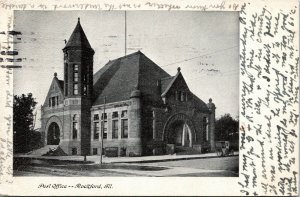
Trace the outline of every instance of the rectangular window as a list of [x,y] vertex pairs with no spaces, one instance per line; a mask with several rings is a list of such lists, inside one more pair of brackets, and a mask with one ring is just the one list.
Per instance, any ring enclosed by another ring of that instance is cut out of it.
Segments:
[[180,101],[181,97],[181,91],[178,91],[177,98],[176,100]]
[[94,139],[99,139],[99,122],[94,122]]
[[104,117],[104,120],[108,119],[107,118],[107,113],[102,113],[101,118],[102,121]]
[[[103,139],[107,139],[107,121],[104,121],[103,130]],[[103,125],[103,122],[102,123]]]
[[99,114],[94,114],[94,120],[99,120]]
[[118,137],[118,120],[113,120],[112,123],[112,137],[113,139],[117,139]]
[[78,84],[76,83],[74,84],[73,85],[73,93],[74,95],[78,95]]
[[93,148],[93,155],[97,155],[98,153],[98,148]]
[[50,103],[52,103],[52,107],[56,106],[55,105],[55,99],[56,101],[55,97],[51,97],[52,102]]
[[182,92],[181,95],[181,101],[185,101],[185,92]]
[[73,122],[73,136],[72,134],[73,139],[77,139],[78,127],[78,123],[77,122]]
[[49,107],[51,107],[51,98],[49,98]]
[[113,120],[114,118],[118,118],[118,112],[113,112],[112,115]]
[[127,117],[127,110],[125,110],[121,112],[121,117],[124,118],[122,117]]
[[83,86],[83,95],[87,95],[87,85],[85,83]]
[[78,82],[78,72],[74,72],[73,74],[74,82]]
[[78,65],[74,64],[76,65],[73,66],[74,72],[78,72]]
[[72,155],[77,155],[77,148],[72,148]]
[[121,134],[122,138],[128,138],[128,120],[126,119],[122,119],[121,123],[122,135]]

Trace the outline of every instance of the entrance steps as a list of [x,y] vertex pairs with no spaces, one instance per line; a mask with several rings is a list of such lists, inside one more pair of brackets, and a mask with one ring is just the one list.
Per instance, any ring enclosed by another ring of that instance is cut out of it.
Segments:
[[176,146],[175,151],[176,155],[190,155],[197,154],[201,154],[201,151],[195,149],[191,147]]
[[34,150],[26,154],[28,155],[41,156],[45,154],[51,150],[53,150],[53,151],[57,149],[59,146],[60,145],[47,145],[39,149]]

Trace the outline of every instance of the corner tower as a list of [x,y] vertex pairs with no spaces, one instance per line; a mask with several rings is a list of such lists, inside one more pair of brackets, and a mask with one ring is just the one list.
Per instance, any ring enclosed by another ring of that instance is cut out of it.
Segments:
[[64,88],[64,92],[65,98],[76,98],[81,97],[90,98],[92,97],[93,83],[93,59],[94,51],[91,47],[84,32],[80,23],[80,18],[78,18],[78,22],[71,36],[63,50],[64,54],[64,82],[65,80]]
[[68,154],[79,155],[88,155],[90,152],[90,109],[92,104],[93,90],[93,60],[94,50],[92,49],[80,23],[80,18],[78,18],[78,22],[68,41],[63,49],[64,57],[64,130],[63,142],[61,146]]

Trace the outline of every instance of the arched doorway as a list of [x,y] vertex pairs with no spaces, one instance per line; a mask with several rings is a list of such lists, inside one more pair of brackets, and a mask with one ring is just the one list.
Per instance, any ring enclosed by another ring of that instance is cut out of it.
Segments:
[[168,144],[174,144],[175,146],[186,147],[192,147],[193,143],[194,142],[196,138],[193,125],[191,120],[189,119],[187,115],[183,114],[176,114],[169,118],[169,119],[165,125],[164,128],[163,140]]
[[58,145],[60,141],[60,130],[58,124],[54,122],[53,122],[49,125],[47,133],[47,145]]
[[177,146],[192,147],[192,137],[191,130],[187,123],[183,121],[177,120],[179,121],[175,121],[171,124],[166,137],[167,143],[171,144],[175,144]]

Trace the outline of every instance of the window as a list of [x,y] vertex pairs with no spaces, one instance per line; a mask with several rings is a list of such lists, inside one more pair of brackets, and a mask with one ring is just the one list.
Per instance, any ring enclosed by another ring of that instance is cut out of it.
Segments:
[[206,117],[203,117],[203,137],[204,141],[208,141],[208,121]]
[[185,101],[185,92],[181,92],[181,101]]
[[175,100],[178,100],[178,91],[175,91]]
[[78,95],[78,84],[76,83],[74,84],[73,85],[73,93],[74,95]]
[[85,83],[83,86],[83,95],[87,95],[87,85]]
[[181,97],[181,91],[178,91],[177,95],[177,99],[176,100],[180,101]]
[[74,82],[78,82],[78,72],[74,72],[73,74],[74,80]]
[[94,139],[99,139],[99,122],[94,122]]
[[123,110],[121,113],[121,117],[124,118],[122,117],[127,117],[127,110]]
[[113,139],[117,139],[118,137],[118,120],[113,120],[112,123],[112,137]]
[[[103,139],[107,139],[107,121],[104,121],[103,130]],[[103,122],[102,123],[103,125]]]
[[113,112],[112,115],[113,120],[114,118],[118,118],[118,112]]
[[52,108],[53,107],[56,105],[55,102],[56,101],[55,97],[51,97]]
[[77,122],[73,122],[73,136],[72,134],[73,139],[77,139],[78,127],[78,123]]
[[185,101],[188,101],[188,93],[186,93],[185,96]]
[[78,72],[78,65],[75,64],[73,67],[74,72]]
[[121,134],[122,138],[128,138],[128,120],[126,119],[122,119],[121,126],[122,136]]
[[83,82],[86,82],[87,80],[87,75],[85,73],[83,76]]
[[49,107],[51,107],[51,98],[49,98]]
[[72,139],[77,139],[78,131],[78,115],[74,114],[76,115],[73,115],[73,119],[72,132]]
[[104,116],[104,120],[108,119],[107,118],[107,113],[102,113],[101,118],[102,121]]
[[76,65],[73,65],[73,83],[74,81],[73,88],[73,95],[78,95],[78,83],[77,85],[78,79],[78,65],[74,64]]
[[77,148],[72,148],[72,155],[77,155]]
[[99,114],[94,114],[94,120],[99,120]]
[[98,153],[98,148],[93,148],[93,155],[97,155]]

